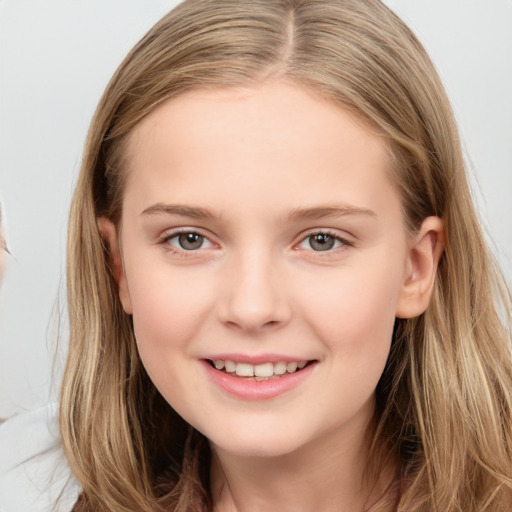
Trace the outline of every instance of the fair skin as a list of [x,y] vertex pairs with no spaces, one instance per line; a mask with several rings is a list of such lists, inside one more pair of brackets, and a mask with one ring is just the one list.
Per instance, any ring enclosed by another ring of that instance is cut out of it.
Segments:
[[[135,128],[129,138],[122,219],[118,231],[108,219],[100,219],[99,226],[109,245],[123,309],[132,316],[140,356],[154,384],[177,412],[210,440],[213,455],[211,488],[216,511],[362,511],[380,496],[393,474],[390,468],[375,485],[368,486],[362,477],[368,454],[367,434],[374,411],[374,392],[388,356],[395,317],[415,317],[424,311],[430,298],[437,262],[442,251],[442,221],[428,217],[417,233],[409,234],[404,227],[400,198],[389,178],[389,148],[378,134],[358,118],[303,88],[278,81],[249,88],[190,91],[161,105]],[[273,376],[257,378],[236,375],[248,371],[264,372],[269,369]]]

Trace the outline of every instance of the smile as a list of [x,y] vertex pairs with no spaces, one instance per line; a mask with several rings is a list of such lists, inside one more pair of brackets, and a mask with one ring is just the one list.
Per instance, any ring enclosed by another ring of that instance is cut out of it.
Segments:
[[208,360],[211,366],[218,370],[231,375],[258,381],[277,379],[286,374],[292,374],[304,368],[309,364],[308,361],[304,361],[288,362],[282,361],[274,363],[270,362],[254,365],[249,363],[237,362],[229,360]]
[[318,365],[319,360],[312,360],[284,361],[277,358],[273,361],[257,360],[253,364],[247,361],[235,361],[231,358],[221,359],[215,357],[199,360],[211,382],[224,393],[241,400],[257,401],[271,399],[287,393],[300,386],[311,377]]

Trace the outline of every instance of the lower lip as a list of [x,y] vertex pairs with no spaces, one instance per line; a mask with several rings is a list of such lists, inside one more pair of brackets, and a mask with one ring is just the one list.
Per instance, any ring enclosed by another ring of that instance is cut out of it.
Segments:
[[244,400],[254,401],[271,399],[287,392],[298,386],[302,382],[310,376],[316,363],[310,364],[301,370],[290,374],[285,374],[276,379],[261,381],[249,380],[245,378],[239,378],[213,368],[208,362],[203,360],[202,363],[209,377],[216,386],[226,393],[234,397]]

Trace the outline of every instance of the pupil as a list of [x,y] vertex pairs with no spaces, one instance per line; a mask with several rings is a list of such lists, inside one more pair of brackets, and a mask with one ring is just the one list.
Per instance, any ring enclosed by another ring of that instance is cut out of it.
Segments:
[[182,248],[186,250],[192,250],[200,248],[203,242],[203,236],[196,233],[184,233],[179,235],[179,243]]
[[325,251],[333,248],[335,241],[333,237],[327,234],[317,234],[310,237],[310,245],[314,250],[321,251]]

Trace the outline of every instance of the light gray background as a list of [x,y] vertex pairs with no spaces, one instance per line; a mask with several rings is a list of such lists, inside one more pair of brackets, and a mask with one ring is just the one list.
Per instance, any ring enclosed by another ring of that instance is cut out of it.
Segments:
[[[77,172],[86,131],[95,106],[111,75],[126,53],[153,23],[176,4],[175,0],[0,0],[0,191],[7,219],[6,233],[11,251],[6,278],[0,294],[0,418],[46,403],[57,394],[67,335],[66,330],[64,285],[66,220],[70,198]],[[512,0],[386,0],[388,4],[409,23],[429,50],[443,78],[460,124],[463,140],[474,175],[476,200],[510,284],[512,273]]]

